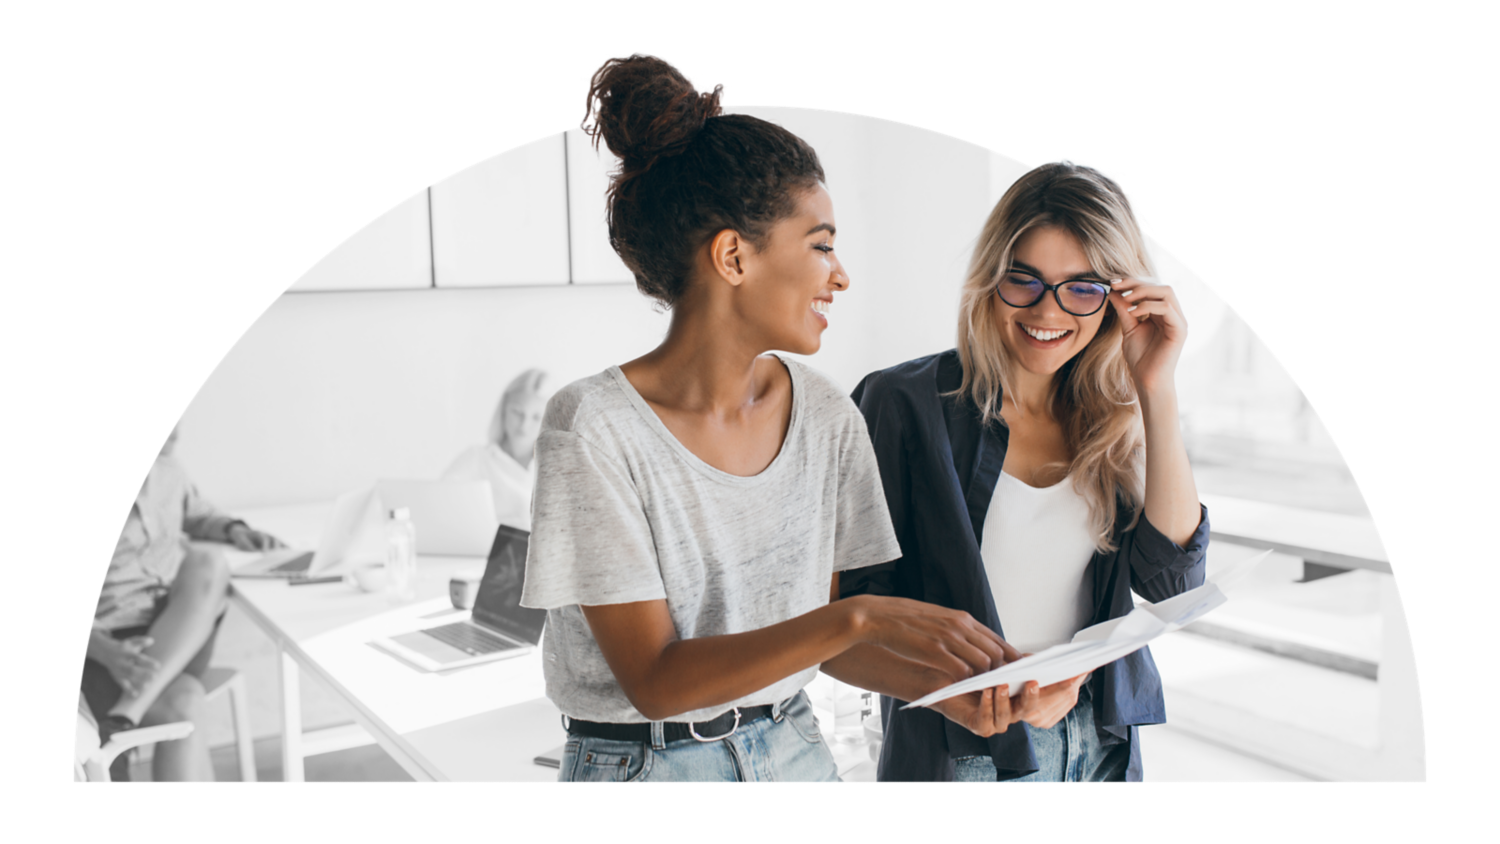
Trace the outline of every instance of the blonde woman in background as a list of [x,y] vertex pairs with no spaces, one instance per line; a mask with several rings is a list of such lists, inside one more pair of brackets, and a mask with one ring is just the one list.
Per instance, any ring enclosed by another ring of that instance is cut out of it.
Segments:
[[531,497],[534,480],[534,450],[548,396],[547,387],[549,376],[542,369],[532,368],[517,375],[503,391],[489,424],[486,443],[465,449],[445,471],[443,477],[450,480],[487,480],[491,485],[496,517],[500,523],[529,530]]
[[[1203,583],[1209,523],[1197,495],[1180,432],[1173,374],[1188,328],[1173,290],[1148,281],[1152,268],[1129,203],[1117,185],[1096,171],[1064,162],[1040,166],[1020,178],[1001,199],[983,227],[963,289],[957,348],[868,375],[854,392],[871,436],[903,557],[891,563],[848,573],[841,593],[899,595],[966,611],[1024,653],[1069,641],[1077,630],[1126,614],[1133,608],[1132,590],[1154,603]],[[928,709],[901,710],[902,700],[882,699],[885,733],[879,770],[880,780],[1136,780],[1142,777],[1137,726],[1165,722],[1160,678],[1147,648],[1072,681],[1073,692],[1027,714],[1025,726],[981,736]]]

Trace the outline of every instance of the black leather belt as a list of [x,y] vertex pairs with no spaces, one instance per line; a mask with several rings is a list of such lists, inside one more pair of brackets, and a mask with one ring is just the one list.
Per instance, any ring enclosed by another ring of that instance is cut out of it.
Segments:
[[[714,719],[703,722],[663,722],[663,741],[672,742],[690,738],[705,742],[726,738],[734,733],[740,725],[749,723],[772,714],[772,705],[762,705],[733,709]],[[603,723],[569,719],[566,730],[571,734],[621,741],[651,742],[651,723]]]

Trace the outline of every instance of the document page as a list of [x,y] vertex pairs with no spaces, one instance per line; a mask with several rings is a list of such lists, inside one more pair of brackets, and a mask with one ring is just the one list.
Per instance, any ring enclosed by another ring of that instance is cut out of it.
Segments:
[[910,703],[904,708],[925,707],[952,697],[1008,683],[1011,696],[1019,695],[1026,682],[1033,680],[1044,686],[1091,671],[1133,652],[1158,637],[1186,626],[1227,601],[1223,590],[1237,582],[1272,552],[1266,551],[1240,562],[1210,578],[1201,586],[1156,604],[1142,603],[1126,615],[1080,630],[1069,643],[1058,645],[941,689]]

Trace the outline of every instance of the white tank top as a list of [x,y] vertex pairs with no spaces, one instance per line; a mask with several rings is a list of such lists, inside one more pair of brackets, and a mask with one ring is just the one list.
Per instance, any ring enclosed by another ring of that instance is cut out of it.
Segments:
[[1006,640],[1022,652],[1038,652],[1050,646],[1070,641],[1074,633],[1088,625],[1093,610],[1092,585],[1088,578],[1089,564],[1096,548],[1089,526],[1089,507],[1069,478],[1048,488],[1035,488],[1001,471],[985,519],[981,544],[981,554]]

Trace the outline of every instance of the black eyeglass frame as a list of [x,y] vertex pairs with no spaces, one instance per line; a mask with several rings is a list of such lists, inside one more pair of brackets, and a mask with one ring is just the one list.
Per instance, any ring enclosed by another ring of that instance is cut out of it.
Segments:
[[[1001,286],[1005,281],[1005,277],[1014,273],[1008,272],[1001,275],[996,284],[995,295],[1012,308],[1023,309],[1033,307],[1051,291],[1060,309],[1071,315],[1081,317],[1092,316],[1104,308],[1112,291],[1112,285],[1102,280],[1080,279],[1070,279],[1058,284],[1048,284],[1039,278],[1026,274],[1042,286],[1042,290],[1033,301],[1025,305],[1017,305],[1006,299],[1001,293]],[[1099,306],[1093,310],[1086,313],[1078,313],[1069,309],[1063,302],[1059,291],[1062,286],[1075,283],[1088,284],[1103,288],[1105,295]]]

